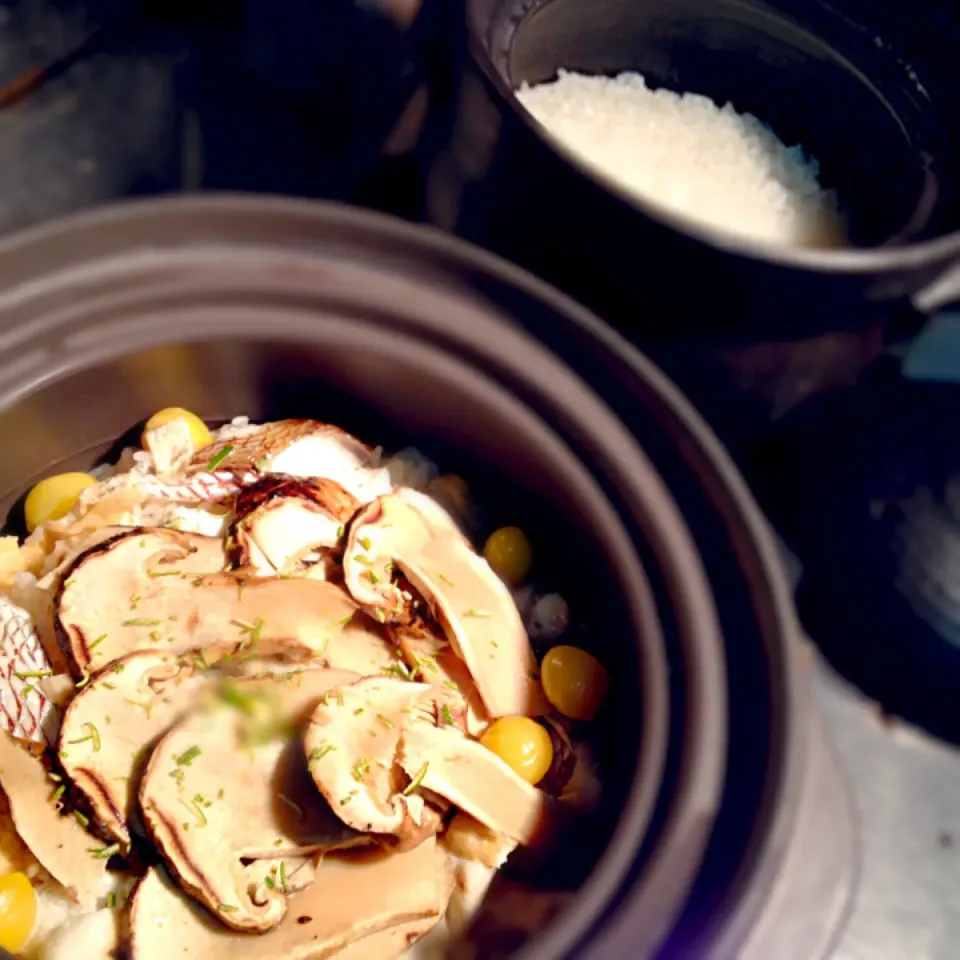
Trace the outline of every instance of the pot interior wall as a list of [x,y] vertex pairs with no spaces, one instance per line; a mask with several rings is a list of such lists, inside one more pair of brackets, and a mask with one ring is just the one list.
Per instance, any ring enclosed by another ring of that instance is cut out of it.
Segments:
[[[482,23],[494,65],[511,88],[552,79],[559,68],[607,75],[626,70],[641,72],[652,86],[707,95],[722,104],[728,102],[768,123],[787,145],[799,143],[821,163],[821,183],[838,191],[854,243],[865,246],[938,235],[960,228],[960,66],[943,35],[960,42],[960,25],[944,4],[897,5],[885,0],[862,12],[853,1],[848,16],[819,3],[796,0],[577,0],[543,0],[531,3],[502,3],[485,24],[483,11],[474,11],[475,23]],[[922,58],[911,61],[902,55],[902,42],[915,38],[921,45]]]
[[320,347],[236,339],[158,348],[105,360],[70,374],[52,378],[0,414],[0,434],[20,438],[0,464],[1,506],[14,532],[20,524],[22,495],[36,479],[55,470],[88,468],[97,460],[139,440],[140,422],[154,410],[173,405],[189,407],[214,422],[245,414],[255,420],[308,416],[332,422],[391,452],[414,446],[447,470],[466,477],[485,530],[515,522],[529,532],[537,553],[537,578],[566,597],[573,613],[570,640],[596,650],[616,680],[609,708],[590,741],[596,744],[606,794],[601,812],[563,842],[562,853],[537,870],[531,879],[551,887],[575,889],[593,868],[621,816],[628,791],[638,777],[659,777],[650,744],[667,733],[652,706],[650,690],[660,687],[655,699],[661,704],[667,676],[636,642],[659,644],[643,601],[650,593],[639,565],[622,554],[628,545],[599,489],[586,483],[545,426],[493,384],[476,379],[459,363],[431,359],[429,352],[410,353],[409,341],[383,335],[379,348],[332,340]]

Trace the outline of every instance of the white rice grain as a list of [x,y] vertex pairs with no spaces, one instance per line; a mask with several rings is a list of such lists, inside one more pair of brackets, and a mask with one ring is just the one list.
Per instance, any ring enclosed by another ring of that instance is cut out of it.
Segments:
[[843,228],[834,193],[820,188],[818,163],[806,156],[800,146],[788,147],[754,116],[738,113],[731,103],[721,107],[705,96],[650,89],[641,75],[627,72],[614,77],[592,76],[560,71],[556,81],[519,88],[517,99],[565,147],[626,192],[725,231],[769,242],[807,246],[831,246],[843,243]]

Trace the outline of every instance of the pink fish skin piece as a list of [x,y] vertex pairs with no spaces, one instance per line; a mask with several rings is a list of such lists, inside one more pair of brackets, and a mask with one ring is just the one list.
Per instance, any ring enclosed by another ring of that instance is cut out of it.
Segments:
[[4,598],[0,598],[0,727],[15,737],[55,747],[60,724],[59,710],[39,688],[38,684],[42,677],[51,675],[50,663],[39,641],[31,617],[27,613]]
[[181,480],[169,481],[148,475],[138,482],[137,486],[150,498],[186,503],[208,503],[220,501],[237,493],[241,488],[257,479],[257,474],[252,472],[239,476],[226,470],[210,473],[198,473]]

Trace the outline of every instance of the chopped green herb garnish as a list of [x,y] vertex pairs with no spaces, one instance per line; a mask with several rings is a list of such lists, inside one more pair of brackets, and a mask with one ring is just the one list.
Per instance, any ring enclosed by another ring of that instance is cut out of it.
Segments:
[[281,860],[279,872],[279,877],[281,888],[284,893],[289,893],[289,886],[287,880],[285,861]]
[[276,886],[275,882],[271,876],[267,875],[264,879],[264,882],[267,887],[272,890],[275,889]]
[[428,763],[424,763],[418,772],[416,776],[404,790],[402,795],[408,795],[421,786],[428,771]]
[[371,549],[371,542],[369,538],[365,536],[357,537],[358,544],[359,542],[363,549],[369,552]]
[[96,859],[101,859],[106,860],[118,853],[120,849],[119,843],[116,843],[112,845],[99,848],[91,848],[86,851]]
[[35,671],[15,672],[14,675],[19,679],[31,679],[44,678],[53,676],[53,671],[49,669],[45,670]]
[[22,696],[26,697],[32,692],[36,689],[34,684],[28,684],[24,686],[22,692]]
[[66,788],[65,784],[61,784],[54,793],[52,797],[52,801],[55,805],[65,792]]
[[490,612],[482,609],[468,609],[463,612],[462,616],[472,618],[486,618],[491,616]]
[[354,765],[352,769],[352,775],[355,780],[359,782],[362,782],[365,776],[369,771],[370,765],[370,760],[362,756]]
[[117,905],[117,898],[116,893],[110,892],[106,899],[107,907],[111,909],[115,908]]
[[312,750],[308,758],[308,763],[316,762],[322,759],[328,754],[336,748],[322,739],[321,745]]
[[197,819],[197,826],[202,827],[206,826],[208,822],[206,816],[199,804],[196,800],[188,802],[178,797],[178,802],[194,815]]
[[401,662],[394,664],[390,664],[381,671],[385,674],[398,677],[402,679],[408,680],[412,679],[413,674],[410,668],[405,664]]
[[447,704],[443,704],[440,711],[443,722],[448,725],[452,725],[454,721],[450,710]]
[[442,573],[438,575],[441,580],[447,585],[451,587],[455,586],[453,582],[447,577]]
[[88,648],[88,652],[91,652],[98,646],[106,639],[107,635],[105,632],[98,637],[90,644]]
[[89,731],[87,736],[67,741],[68,745],[75,745],[87,742],[93,742],[93,752],[98,752],[100,748],[100,739],[99,734],[95,726],[91,723],[85,723],[83,727]]
[[377,714],[376,718],[385,728],[390,729],[394,728],[394,723],[390,719],[385,716],[381,714]]
[[202,751],[198,746],[194,745],[189,748],[180,755],[175,757],[174,760],[178,767],[186,766],[190,766],[194,759],[201,755]]
[[152,702],[135,700],[128,698],[124,698],[126,702],[133,706],[143,709],[145,711],[147,719],[150,719],[152,712],[153,705]]
[[355,614],[351,613],[340,620],[339,623],[340,626],[344,626],[350,622],[353,618]]
[[112,671],[117,674],[123,672],[125,668],[125,664],[119,663],[114,663],[111,667]]
[[174,576],[179,576],[182,571],[176,570],[170,571],[148,571],[148,576],[152,578],[158,578]]
[[120,625],[127,627],[153,627],[161,625],[163,621],[154,619],[136,618],[124,621]]
[[89,824],[89,818],[79,811],[74,811],[74,816],[78,823],[82,826],[86,828]]
[[240,909],[238,907],[226,904],[220,904],[217,908],[219,912],[228,913],[236,912]]
[[114,690],[116,689],[116,685],[105,681],[102,683],[103,687],[109,690]]
[[358,716],[364,713],[364,709],[363,707],[359,707],[353,711],[354,716]]
[[207,468],[209,472],[212,472],[226,460],[234,450],[234,446],[231,444],[227,444],[209,461]]

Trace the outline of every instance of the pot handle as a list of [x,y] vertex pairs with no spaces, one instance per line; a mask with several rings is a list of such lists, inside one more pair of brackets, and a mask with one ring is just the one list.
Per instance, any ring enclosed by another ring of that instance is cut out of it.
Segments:
[[903,352],[901,372],[906,379],[945,382],[960,382],[960,262],[914,297],[915,308],[930,317]]

